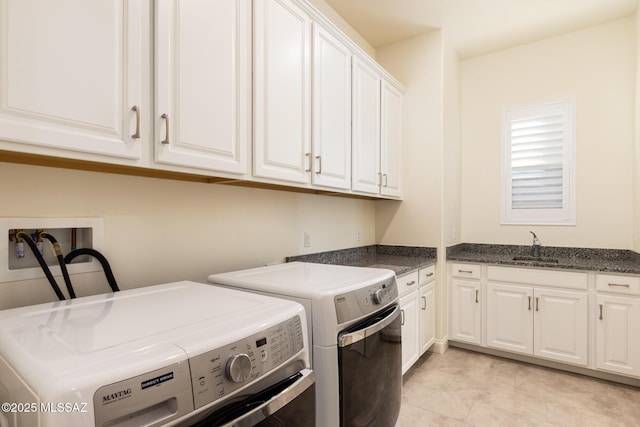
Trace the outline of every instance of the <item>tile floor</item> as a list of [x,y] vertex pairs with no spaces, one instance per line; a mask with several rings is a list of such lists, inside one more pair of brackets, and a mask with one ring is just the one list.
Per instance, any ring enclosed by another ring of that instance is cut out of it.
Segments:
[[402,427],[453,426],[568,426],[592,427],[609,426],[640,426],[640,388],[595,379],[588,377],[455,348],[450,348],[443,354],[427,353],[404,377],[402,406],[398,425]]

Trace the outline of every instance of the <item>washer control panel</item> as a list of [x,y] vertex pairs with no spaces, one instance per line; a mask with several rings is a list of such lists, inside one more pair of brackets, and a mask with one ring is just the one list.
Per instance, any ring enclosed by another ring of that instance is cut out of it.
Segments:
[[303,349],[304,345],[302,324],[299,315],[288,320],[255,334],[222,347],[207,352],[189,359],[195,407],[197,409],[223,397],[255,380],[276,368]]
[[397,299],[398,293],[395,276],[386,280],[357,290],[342,294],[336,295],[334,299],[338,324],[344,323],[374,312]]

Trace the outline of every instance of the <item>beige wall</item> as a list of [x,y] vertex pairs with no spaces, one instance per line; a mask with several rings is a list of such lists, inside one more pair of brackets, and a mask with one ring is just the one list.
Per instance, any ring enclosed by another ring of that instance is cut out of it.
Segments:
[[[544,245],[614,248],[632,248],[633,219],[633,114],[635,66],[634,51],[634,19],[630,17],[514,48],[461,61],[461,107],[462,229],[463,241],[472,242],[514,244],[529,244],[531,240],[528,230],[534,229]],[[577,226],[500,226],[500,122],[503,106],[556,99],[565,97],[576,97],[576,136]]]
[[640,252],[640,8],[637,8],[635,15],[635,81],[635,112],[634,116],[635,122],[634,159],[634,202],[634,220],[633,247],[636,252]]
[[[225,186],[95,173],[0,163],[0,192],[3,198],[1,216],[7,217],[104,217],[105,245],[104,254],[109,259],[121,288],[125,289],[184,279],[203,281],[212,273],[256,266],[282,261],[285,256],[371,244],[375,243],[374,201]],[[0,309],[21,305],[54,300],[55,296],[44,279],[0,284]],[[80,295],[108,291],[102,273],[89,273],[74,278]],[[312,247],[303,247],[303,237],[305,230],[312,234]],[[358,230],[362,236],[361,242],[355,241]]]
[[436,247],[440,245],[441,210],[443,115],[442,86],[442,53],[441,32],[429,33],[378,49],[376,55],[377,61],[407,88],[403,106],[403,142],[403,189],[404,199],[401,203],[392,201],[376,201],[376,240],[381,244]]

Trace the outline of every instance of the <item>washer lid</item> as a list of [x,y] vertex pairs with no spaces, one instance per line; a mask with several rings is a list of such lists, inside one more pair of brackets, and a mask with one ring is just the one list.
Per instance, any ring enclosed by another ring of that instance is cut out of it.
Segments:
[[254,290],[262,290],[267,292],[309,299],[322,298],[359,289],[394,277],[394,272],[386,269],[297,262],[294,262],[212,275],[208,277],[208,282]]
[[303,307],[294,302],[186,281],[31,306],[0,311],[0,353],[32,388],[38,390],[70,387],[92,389],[173,363],[243,338],[300,313],[304,314]]

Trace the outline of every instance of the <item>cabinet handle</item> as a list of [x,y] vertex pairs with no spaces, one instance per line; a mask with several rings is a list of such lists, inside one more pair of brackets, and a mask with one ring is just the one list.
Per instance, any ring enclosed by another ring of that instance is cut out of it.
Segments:
[[599,319],[602,320],[603,320],[603,305],[601,304],[599,304]]
[[628,288],[631,286],[628,284],[624,284],[608,283],[608,286],[613,287],[619,287]]
[[308,165],[306,169],[305,168],[305,172],[310,172],[311,170],[311,161],[309,160],[310,158],[310,153],[305,153],[306,161],[307,165]]
[[528,296],[528,309],[530,312],[531,308],[531,296]]
[[424,296],[420,297],[422,298],[423,306],[422,305],[422,310],[426,310],[426,305],[427,305],[426,301],[426,297]]
[[316,174],[321,174],[322,172],[322,163],[321,156],[319,155],[315,157],[318,161],[318,171],[317,169]]
[[401,318],[401,325],[402,327],[405,323],[405,314],[404,310],[400,310]]
[[478,297],[479,292],[477,289],[475,292],[475,302],[477,303],[479,302]]
[[382,186],[382,175],[379,171],[378,173],[378,185],[379,187]]
[[408,282],[407,281],[406,286],[411,286],[415,284],[417,282],[415,281],[410,281],[412,282]]
[[539,297],[537,297],[535,298],[536,302],[536,306],[535,311],[539,311]]
[[134,139],[139,139],[140,137],[140,110],[138,106],[135,105],[130,109],[135,112],[136,120],[136,124],[135,133],[130,137]]
[[170,136],[169,122],[169,118],[168,114],[164,113],[160,117],[165,120],[165,140],[160,141],[163,144],[168,144],[170,143],[169,134]]
[[431,272],[427,274],[426,277],[431,277],[435,274]]
[[387,187],[388,185],[388,178],[387,174],[383,174],[384,182],[384,183],[383,187]]
[[472,274],[473,272],[474,271],[468,270],[463,270],[459,269],[458,272],[461,273]]

